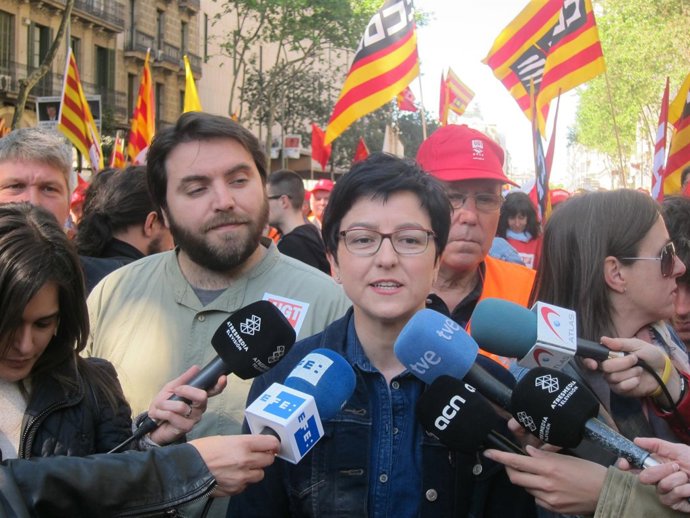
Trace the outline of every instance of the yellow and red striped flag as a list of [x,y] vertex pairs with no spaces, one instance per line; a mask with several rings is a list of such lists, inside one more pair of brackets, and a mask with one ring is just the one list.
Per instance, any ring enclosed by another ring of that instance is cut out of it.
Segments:
[[75,57],[71,48],[69,48],[66,63],[60,108],[57,127],[89,161],[93,170],[98,171],[104,166],[99,134],[89,106],[83,91]]
[[464,84],[456,74],[449,68],[446,81],[448,96],[447,109],[456,113],[462,115],[473,98],[474,97],[474,93],[468,86]]
[[690,165],[690,73],[682,85],[673,101],[669,106],[669,121],[675,128],[675,132],[672,137],[666,165],[663,190],[665,194],[671,194],[679,192],[681,187],[680,177],[683,169]]
[[183,105],[183,113],[191,111],[202,111],[201,103],[199,98],[190,64],[187,55],[183,56],[185,71],[185,89]]
[[507,88],[527,117],[531,117],[530,94],[530,81],[534,82],[536,93],[536,102],[539,130],[543,136],[550,101],[558,96],[560,92],[565,92],[595,77],[606,70],[591,0],[568,1],[560,0],[532,0],[498,36],[484,62],[492,68],[494,74]]
[[419,73],[419,64],[413,6],[411,0],[386,0],[383,5],[371,19],[365,31],[344,84],[329,121],[325,135],[325,144],[329,144],[349,127],[353,122],[388,102],[405,88]]
[[145,164],[147,151],[155,132],[155,112],[152,81],[149,63],[150,49],[147,52],[142,74],[136,105],[133,114],[128,146],[128,155],[129,159],[132,164]]
[[113,144],[113,147],[109,164],[109,167],[114,168],[124,168],[126,164],[124,153],[125,153],[125,146],[124,139],[119,129],[116,133],[115,140]]

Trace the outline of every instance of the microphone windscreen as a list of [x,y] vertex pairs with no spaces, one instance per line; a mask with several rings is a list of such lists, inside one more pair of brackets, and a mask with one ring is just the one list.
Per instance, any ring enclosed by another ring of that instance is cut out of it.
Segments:
[[516,358],[521,358],[527,354],[537,341],[537,317],[535,313],[515,303],[495,298],[486,298],[477,304],[471,318],[470,327],[470,332],[472,336],[482,349],[503,357]]
[[498,428],[502,421],[486,399],[472,386],[449,376],[439,376],[420,397],[416,407],[417,417],[425,430],[434,435],[451,450],[467,453],[474,452],[482,446],[491,430]]
[[322,421],[332,419],[352,395],[355,388],[356,380],[354,371],[348,362],[339,354],[329,349],[319,348],[306,355],[290,373],[284,381],[284,385],[313,396]]
[[270,302],[261,300],[248,305],[233,313],[216,331],[211,341],[218,355],[228,367],[232,373],[243,379],[249,379],[257,376],[267,371],[274,366],[285,356],[295,342],[296,335],[294,330],[287,319],[277,307]]
[[464,377],[473,365],[478,352],[477,343],[454,321],[438,312],[428,309],[421,309],[409,320],[400,333],[394,345],[394,351],[397,358],[417,377],[429,384],[442,375],[447,375],[460,379]]
[[521,425],[547,443],[567,448],[575,448],[583,438],[586,421],[598,415],[599,404],[596,398],[587,387],[562,372],[542,367],[538,367],[529,371],[519,380],[514,389],[511,403],[513,415]]

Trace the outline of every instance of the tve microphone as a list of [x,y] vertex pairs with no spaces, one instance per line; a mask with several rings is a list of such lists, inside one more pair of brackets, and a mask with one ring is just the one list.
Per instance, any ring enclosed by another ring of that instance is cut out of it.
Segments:
[[510,389],[475,362],[478,352],[478,345],[457,323],[438,312],[428,309],[421,309],[409,320],[400,333],[394,345],[395,355],[414,375],[429,385],[441,375],[448,375],[458,379],[462,379],[478,389],[488,399],[505,409],[509,409],[511,394]]
[[[235,312],[216,330],[211,342],[218,355],[210,362],[187,384],[205,390],[212,388],[217,382],[220,376],[232,373],[243,379],[249,379],[266,372],[280,361],[293,345],[296,338],[295,332],[287,319],[279,309],[270,302],[261,300],[248,305]],[[135,440],[156,429],[160,425],[155,421],[146,417],[134,434]],[[169,400],[185,400],[174,394]]]
[[542,367],[538,367],[527,372],[513,390],[512,407],[513,415],[522,426],[545,442],[558,446],[569,448],[577,446],[584,437],[619,456],[624,458],[637,467],[645,468],[661,464],[648,453],[597,419],[599,403],[589,389],[571,377],[559,371]]
[[487,298],[478,303],[473,313],[471,323],[471,335],[484,350],[505,357],[518,358],[518,364],[524,367],[531,368],[539,366],[560,369],[576,355],[601,361],[624,355],[611,350],[602,345],[588,340],[577,338],[576,315],[574,311],[537,301],[531,311],[513,302],[495,298]]
[[438,377],[419,398],[416,407],[417,417],[425,430],[438,438],[440,442],[452,450],[468,453],[473,453],[486,444],[501,450],[513,453],[524,454],[521,448],[495,430],[502,425],[502,420],[487,401],[473,386],[449,376]]
[[262,433],[272,435],[280,439],[281,449],[277,456],[295,465],[305,456],[323,435],[322,421],[332,419],[352,395],[355,388],[356,379],[353,369],[342,356],[331,350],[320,348],[313,351],[305,356],[286,378],[284,384],[274,383],[269,387],[251,404],[245,409],[245,417],[252,434]]

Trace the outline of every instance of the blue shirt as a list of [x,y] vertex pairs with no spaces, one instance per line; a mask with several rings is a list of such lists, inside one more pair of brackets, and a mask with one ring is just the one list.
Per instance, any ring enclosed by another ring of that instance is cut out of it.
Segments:
[[422,464],[421,437],[424,432],[416,420],[415,405],[423,390],[425,384],[406,371],[395,377],[388,386],[384,377],[369,361],[356,334],[353,317],[348,324],[346,343],[346,357],[353,367],[359,370],[364,378],[371,406],[372,430],[368,503],[369,518],[415,517],[419,515],[419,494],[422,484]]

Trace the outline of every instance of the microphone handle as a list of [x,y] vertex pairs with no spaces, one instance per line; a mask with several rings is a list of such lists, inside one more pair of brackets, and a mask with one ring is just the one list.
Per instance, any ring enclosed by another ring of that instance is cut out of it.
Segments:
[[590,418],[585,424],[584,436],[588,439],[592,441],[620,457],[624,458],[633,465],[639,468],[643,468],[655,466],[661,463],[653,458],[650,453],[638,446],[628,439],[612,429],[598,419],[594,418]]
[[524,451],[519,446],[503,435],[495,430],[491,430],[487,437],[487,442],[493,447],[505,452],[518,454],[522,455],[526,455]]
[[577,344],[576,355],[581,357],[590,358],[599,361],[604,361],[608,359],[623,357],[626,353],[610,350],[601,344],[588,340],[577,338]]
[[511,389],[496,379],[480,365],[474,363],[464,377],[463,380],[478,389],[481,394],[492,402],[504,409],[509,411],[511,407],[511,401],[512,393]]
[[281,439],[277,432],[271,428],[267,426],[265,427],[264,427],[260,433],[260,435],[267,435],[272,436],[276,438],[277,438],[280,443]]

